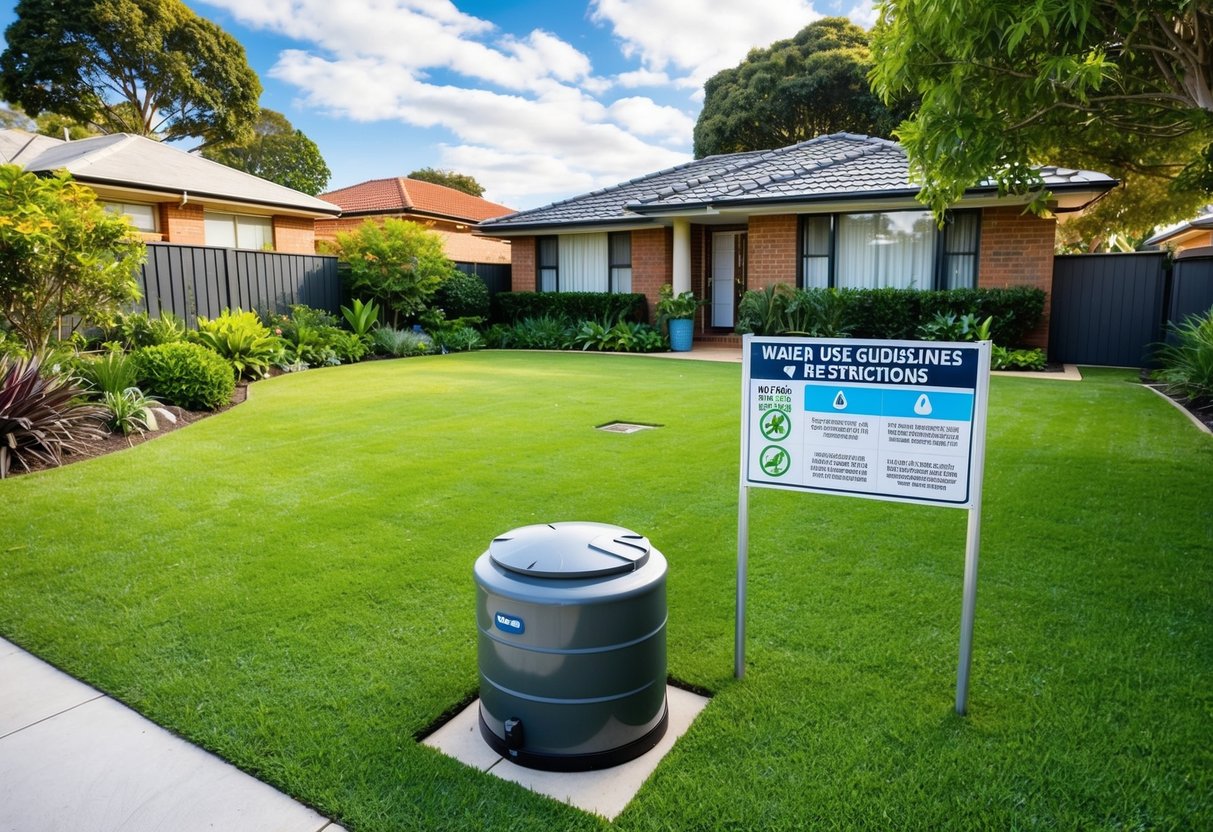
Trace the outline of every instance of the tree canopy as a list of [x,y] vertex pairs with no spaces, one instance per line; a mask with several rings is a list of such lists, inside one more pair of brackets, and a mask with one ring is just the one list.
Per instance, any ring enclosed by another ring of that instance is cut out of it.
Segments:
[[873,86],[888,101],[911,93],[922,97],[917,111],[896,129],[910,159],[912,174],[924,184],[919,197],[939,215],[970,186],[992,176],[1001,192],[1031,195],[1033,210],[1045,211],[1049,194],[1033,165],[1050,164],[1091,167],[1122,179],[1127,186],[1098,207],[1108,222],[1125,222],[1139,228],[1176,219],[1195,209],[1213,189],[1213,2],[1206,0],[1046,0],[1030,4],[1015,0],[882,0],[873,37]]
[[296,129],[284,115],[273,110],[261,109],[250,137],[246,141],[209,146],[203,149],[202,155],[207,158],[313,196],[325,190],[331,173],[316,144],[301,131]]
[[32,118],[49,111],[108,132],[126,132],[162,139],[201,137],[206,144],[246,137],[255,118],[262,85],[247,63],[242,45],[216,25],[197,16],[179,0],[92,0],[68,4],[58,0],[20,0],[16,6],[16,20],[4,32],[8,47],[0,56],[0,95],[21,106]]
[[482,197],[485,189],[472,176],[445,169],[436,169],[432,167],[426,167],[414,171],[408,174],[408,178],[414,179],[444,186],[478,197]]
[[380,222],[368,219],[351,232],[337,232],[336,243],[339,257],[350,265],[346,280],[351,296],[374,299],[391,311],[392,325],[396,326],[422,312],[454,267],[445,254],[442,237],[414,222],[388,218]]
[[824,134],[843,131],[886,137],[909,112],[909,104],[887,106],[871,91],[867,77],[872,65],[866,32],[842,17],[818,19],[790,39],[778,41],[765,49],[753,49],[739,66],[718,72],[706,82],[704,106],[694,129],[694,156],[700,158],[710,155],[781,147]]

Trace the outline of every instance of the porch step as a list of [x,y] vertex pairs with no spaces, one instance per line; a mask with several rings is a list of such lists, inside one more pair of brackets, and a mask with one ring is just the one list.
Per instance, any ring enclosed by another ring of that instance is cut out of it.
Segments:
[[693,340],[695,344],[717,347],[733,347],[740,349],[742,342],[742,336],[735,333],[726,333],[722,334],[710,333],[696,333]]

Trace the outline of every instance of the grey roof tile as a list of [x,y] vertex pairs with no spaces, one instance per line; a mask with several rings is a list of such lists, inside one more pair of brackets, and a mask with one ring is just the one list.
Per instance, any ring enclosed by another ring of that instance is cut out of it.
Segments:
[[[818,199],[897,195],[913,196],[920,188],[909,180],[908,161],[902,148],[890,140],[837,132],[783,148],[710,157],[634,179],[614,187],[482,223],[481,228],[506,229],[511,227],[550,226],[641,220],[645,215],[687,208],[732,203],[806,201]],[[1113,185],[1115,180],[1096,172],[1042,166],[1039,171],[1049,187],[1077,184]]]

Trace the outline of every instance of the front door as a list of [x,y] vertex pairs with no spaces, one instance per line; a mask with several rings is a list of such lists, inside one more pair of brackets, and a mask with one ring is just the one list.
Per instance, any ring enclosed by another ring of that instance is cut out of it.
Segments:
[[745,232],[719,232],[712,235],[712,258],[710,299],[711,307],[710,326],[732,329],[735,325],[735,312],[737,300],[744,287],[747,237]]

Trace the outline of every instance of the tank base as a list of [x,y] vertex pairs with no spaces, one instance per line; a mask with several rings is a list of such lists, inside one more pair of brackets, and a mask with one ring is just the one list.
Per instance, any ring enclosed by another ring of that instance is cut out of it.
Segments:
[[504,740],[496,735],[488,726],[478,708],[478,720],[481,735],[488,745],[503,758],[524,767],[546,771],[563,772],[578,772],[605,769],[631,761],[652,749],[664,736],[668,727],[668,702],[663,702],[661,716],[657,724],[643,736],[624,745],[604,751],[585,754],[553,754],[530,751],[523,749],[510,749]]

